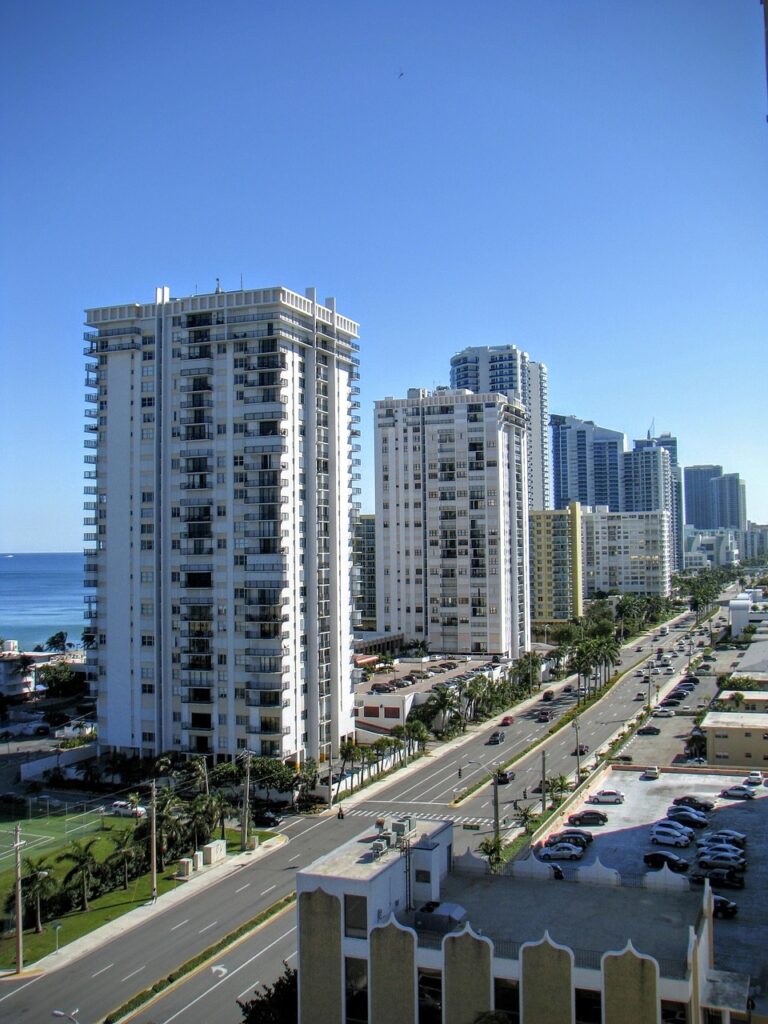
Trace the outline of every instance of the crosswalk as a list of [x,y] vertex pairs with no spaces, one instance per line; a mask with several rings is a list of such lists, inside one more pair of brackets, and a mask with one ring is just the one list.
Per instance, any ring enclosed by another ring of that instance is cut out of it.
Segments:
[[[413,819],[424,821],[442,821],[449,820],[456,824],[473,824],[489,827],[493,825],[493,819],[484,817],[460,816],[449,812],[443,813],[433,813],[409,812],[401,812],[402,816],[408,816]],[[387,812],[362,808],[351,808],[345,811],[345,817],[351,817],[378,818],[388,816],[395,817],[400,816]]]

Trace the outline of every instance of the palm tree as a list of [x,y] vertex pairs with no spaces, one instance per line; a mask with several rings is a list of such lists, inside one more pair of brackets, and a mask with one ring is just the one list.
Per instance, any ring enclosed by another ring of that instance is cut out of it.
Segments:
[[62,653],[66,651],[68,646],[67,639],[68,634],[63,631],[59,631],[48,638],[44,645],[46,650],[51,652]]
[[237,813],[237,808],[223,790],[218,789],[211,794],[209,799],[213,819],[219,824],[222,840],[226,838],[226,818]]
[[126,755],[113,748],[106,756],[104,760],[104,770],[114,784],[117,777],[122,778],[122,773],[126,763]]
[[88,789],[93,790],[99,782],[101,778],[101,770],[97,761],[92,759],[78,763],[75,768],[76,773],[81,777],[84,784]]
[[488,836],[482,840],[478,847],[479,852],[488,859],[488,863],[491,870],[494,871],[503,863],[503,857],[504,843],[500,836],[495,835]]
[[[196,796],[187,809],[185,819],[186,825],[193,837],[193,850],[197,850],[209,840],[217,819],[215,810],[212,806],[209,794],[200,793]],[[198,843],[198,839],[202,839],[202,843]]]
[[459,711],[457,698],[453,691],[443,688],[441,688],[433,693],[429,702],[434,709],[435,717],[441,716],[441,731],[446,732],[454,718],[458,716]]
[[523,827],[526,834],[529,834],[533,829],[533,825],[538,819],[538,815],[531,805],[521,804],[518,808],[516,813],[519,824]]
[[570,789],[570,783],[568,777],[563,774],[561,774],[547,778],[547,789],[551,796],[553,801],[556,805],[561,802]]
[[170,787],[162,787],[157,791],[155,803],[155,814],[156,822],[158,866],[161,872],[165,870],[166,840],[178,836],[179,830],[178,813],[182,805],[178,797]]
[[129,885],[129,866],[136,860],[137,852],[132,829],[122,829],[109,836],[114,848],[112,853],[107,858],[107,862],[119,864],[123,870],[123,887],[127,892]]
[[378,758],[382,759],[388,756],[390,749],[390,740],[386,737],[381,737],[372,743],[372,748]]
[[408,755],[410,751],[410,745],[406,739],[406,733],[405,726],[399,724],[390,729],[390,735],[392,739],[398,741],[400,754],[402,763],[404,759],[406,765],[408,761]]
[[35,906],[35,932],[39,934],[43,932],[42,917],[42,903],[52,895],[57,885],[49,869],[50,865],[45,855],[36,860],[29,857],[23,858],[23,880],[22,889],[24,904]]
[[424,752],[430,735],[428,730],[422,721],[418,720],[406,721],[405,729],[407,737],[420,748],[422,753]]
[[72,840],[66,850],[57,857],[57,862],[71,862],[73,866],[66,875],[63,881],[65,885],[76,882],[80,885],[81,893],[81,910],[85,912],[89,910],[88,898],[89,888],[98,865],[93,849],[98,840],[94,838],[88,841]]

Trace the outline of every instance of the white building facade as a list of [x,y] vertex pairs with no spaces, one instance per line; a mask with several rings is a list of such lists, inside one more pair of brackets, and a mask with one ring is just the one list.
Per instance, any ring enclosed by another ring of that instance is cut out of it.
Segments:
[[528,510],[525,412],[520,402],[496,394],[475,394],[465,390],[410,390],[407,398],[379,400],[375,406],[377,614],[378,629],[429,643],[433,651],[517,655],[528,647],[530,636],[528,561]]
[[522,402],[525,409],[528,440],[528,486],[529,508],[538,510],[552,508],[550,442],[548,400],[548,372],[545,364],[531,360],[528,354],[511,344],[491,347],[474,346],[466,348],[451,358],[451,388],[465,388],[475,392],[498,392],[517,399]]
[[671,591],[670,531],[670,513],[662,510],[646,512],[610,512],[605,506],[582,509],[582,544],[584,591],[585,598],[593,598],[596,594],[609,592],[668,595]]
[[86,586],[96,590],[87,607],[98,643],[89,659],[98,694],[99,736],[105,746],[149,756],[170,750],[228,760],[243,749],[285,759],[326,758],[352,730],[352,693],[351,516],[355,495],[357,324],[336,311],[334,299],[320,305],[312,289],[304,295],[280,287],[171,298],[167,288],[157,289],[155,302],[88,309],[88,396],[86,496]]

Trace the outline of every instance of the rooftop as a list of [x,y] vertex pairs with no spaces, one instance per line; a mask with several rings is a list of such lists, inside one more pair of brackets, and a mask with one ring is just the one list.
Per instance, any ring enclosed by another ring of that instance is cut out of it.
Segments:
[[758,730],[768,730],[768,714],[753,712],[711,712],[706,715],[701,724],[702,728],[748,728],[752,727]]
[[[366,881],[400,863],[400,852],[394,845],[377,857],[372,845],[380,838],[380,831],[373,827],[349,842],[321,857],[301,873],[306,876],[336,878],[344,878]],[[434,837],[452,825],[449,821],[427,822],[420,821],[413,823],[418,827],[415,836],[411,834],[411,850],[417,849],[423,844],[428,846]],[[402,819],[392,818],[393,823]]]

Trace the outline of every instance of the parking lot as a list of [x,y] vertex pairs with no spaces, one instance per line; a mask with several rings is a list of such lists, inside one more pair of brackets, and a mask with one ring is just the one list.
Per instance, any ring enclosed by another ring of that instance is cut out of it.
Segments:
[[[737,917],[714,921],[715,961],[718,969],[751,973],[753,985],[768,983],[768,966],[763,952],[768,944],[768,857],[768,786],[754,787],[756,798],[752,800],[736,800],[719,797],[721,790],[744,781],[744,774],[728,775],[699,770],[662,772],[657,780],[645,779],[639,770],[615,769],[602,777],[593,789],[617,789],[625,795],[622,804],[596,804],[587,800],[568,809],[569,815],[585,809],[596,809],[606,813],[609,822],[601,826],[584,826],[594,837],[581,860],[570,863],[559,861],[566,874],[572,874],[578,865],[588,865],[598,860],[607,867],[614,868],[631,884],[650,870],[643,863],[644,855],[652,851],[670,851],[689,861],[688,875],[697,870],[697,841],[710,832],[720,829],[731,829],[747,834],[745,884],[743,890],[714,889],[738,904]],[[651,824],[664,818],[674,799],[683,795],[691,795],[714,802],[707,829],[696,830],[689,847],[681,848],[651,844]],[[663,909],[660,903],[659,922],[663,923]]]

